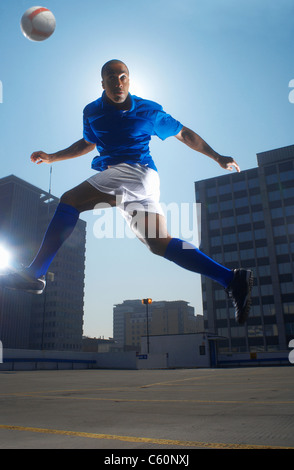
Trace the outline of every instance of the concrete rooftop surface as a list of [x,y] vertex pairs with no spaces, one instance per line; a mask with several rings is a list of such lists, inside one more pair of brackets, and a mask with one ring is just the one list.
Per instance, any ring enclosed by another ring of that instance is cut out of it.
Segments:
[[0,449],[101,449],[105,451],[119,449],[137,450],[141,449],[183,452],[194,449],[259,449],[294,448],[294,368],[290,366],[280,367],[267,367],[224,369],[127,370],[102,370],[30,371],[0,372]]

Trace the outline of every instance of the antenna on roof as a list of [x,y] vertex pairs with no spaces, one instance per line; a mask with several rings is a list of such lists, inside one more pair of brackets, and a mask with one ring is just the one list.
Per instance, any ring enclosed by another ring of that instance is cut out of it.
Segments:
[[48,201],[47,205],[47,209],[48,215],[49,217],[50,209],[50,204],[52,199],[51,196],[52,177],[52,165],[50,165],[49,180],[49,197],[47,203]]
[[50,165],[50,169],[49,180],[49,193],[51,196],[51,192],[52,176],[52,165]]

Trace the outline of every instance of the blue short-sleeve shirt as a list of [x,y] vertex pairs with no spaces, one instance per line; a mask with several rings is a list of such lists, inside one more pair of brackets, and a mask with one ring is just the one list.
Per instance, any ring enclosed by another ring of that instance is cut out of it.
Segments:
[[96,144],[99,155],[94,158],[92,162],[92,168],[98,171],[103,171],[109,166],[114,165],[119,163],[140,164],[151,168],[157,170],[149,150],[149,144],[152,135],[156,135],[163,140],[170,136],[178,135],[183,126],[180,122],[176,120],[170,115],[163,111],[163,107],[152,101],[143,99],[133,95],[129,95],[131,102],[130,110],[124,111],[119,110],[107,101],[105,92],[103,92],[102,97],[87,105],[84,110],[83,117],[83,123],[84,127],[83,134],[85,140]]

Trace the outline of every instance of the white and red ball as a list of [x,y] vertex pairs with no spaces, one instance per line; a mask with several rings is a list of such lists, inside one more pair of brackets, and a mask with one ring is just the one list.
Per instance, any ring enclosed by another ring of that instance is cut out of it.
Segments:
[[51,11],[44,7],[36,6],[28,9],[23,15],[21,19],[21,30],[25,37],[33,41],[42,41],[48,39],[53,33],[55,31],[56,23],[55,17]]

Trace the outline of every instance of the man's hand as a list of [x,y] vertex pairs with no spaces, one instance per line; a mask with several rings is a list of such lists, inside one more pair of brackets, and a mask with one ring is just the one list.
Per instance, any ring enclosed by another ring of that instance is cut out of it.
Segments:
[[52,155],[46,153],[42,151],[36,151],[34,152],[33,152],[30,158],[33,163],[41,164],[42,163],[52,163],[53,160]]
[[182,142],[194,150],[199,152],[211,158],[217,162],[221,167],[227,170],[232,171],[234,167],[240,173],[240,169],[238,165],[232,157],[223,156],[214,151],[200,136],[190,129],[184,126],[181,130],[175,137]]
[[60,151],[52,154],[48,154],[42,151],[37,151],[32,153],[31,157],[31,161],[38,164],[43,163],[50,163],[69,159],[78,157],[82,155],[86,154],[91,151],[95,148],[95,144],[85,141],[85,139],[81,139],[76,142],[66,149]]
[[239,166],[235,160],[232,157],[228,157],[219,155],[216,160],[222,168],[227,169],[225,170],[233,171],[234,167],[238,173],[239,172],[241,171]]

